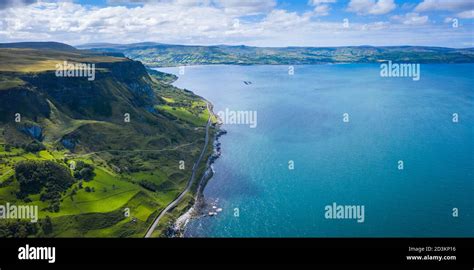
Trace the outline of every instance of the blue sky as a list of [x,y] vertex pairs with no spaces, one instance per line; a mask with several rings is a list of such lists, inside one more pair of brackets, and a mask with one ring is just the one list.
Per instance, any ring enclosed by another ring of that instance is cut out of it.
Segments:
[[57,1],[45,0],[0,0],[0,42],[9,42],[31,40],[53,40],[75,45],[85,43],[100,42],[127,43],[149,41],[185,44],[242,44],[260,46],[307,46],[390,45],[419,45],[453,47],[474,47],[474,34],[473,30],[474,0],[295,0],[291,1],[271,0],[61,0]]

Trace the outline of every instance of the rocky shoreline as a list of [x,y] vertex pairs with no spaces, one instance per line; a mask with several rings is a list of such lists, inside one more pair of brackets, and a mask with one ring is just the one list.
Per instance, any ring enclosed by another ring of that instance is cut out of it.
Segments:
[[203,191],[207,183],[212,177],[214,174],[213,164],[221,155],[221,143],[219,142],[219,138],[227,133],[227,131],[221,128],[221,121],[216,126],[218,130],[214,137],[213,148],[213,153],[208,159],[206,165],[206,169],[202,177],[199,182],[196,192],[193,206],[186,211],[185,213],[178,217],[174,223],[170,227],[168,231],[167,236],[172,237],[184,237],[186,226],[191,219],[206,216],[212,216],[217,214],[217,210],[222,211],[222,209],[218,208],[214,205],[211,205],[216,211],[214,211],[207,213],[205,211],[207,204],[205,200],[203,195]]

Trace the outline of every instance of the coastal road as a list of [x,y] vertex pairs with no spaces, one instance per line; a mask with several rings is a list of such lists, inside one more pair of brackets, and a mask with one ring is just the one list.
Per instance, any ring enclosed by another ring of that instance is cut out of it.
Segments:
[[209,107],[209,103],[206,102],[208,113],[209,111],[209,118],[207,124],[206,123],[205,143],[198,159],[194,165],[192,169],[192,174],[190,178],[186,187],[182,193],[165,208],[161,211],[159,215],[155,220],[152,225],[148,230],[144,238],[150,238],[160,221],[163,216],[171,209],[177,205],[184,197],[191,188],[194,183],[195,179],[195,175],[201,161],[206,151],[208,145],[209,137],[209,128],[211,123],[211,119],[212,113]]

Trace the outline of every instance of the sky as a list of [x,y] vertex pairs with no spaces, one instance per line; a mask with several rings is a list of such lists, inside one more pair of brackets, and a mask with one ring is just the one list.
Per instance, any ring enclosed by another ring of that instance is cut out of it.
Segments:
[[4,0],[0,0],[0,42],[37,41],[55,41],[75,45],[90,43],[120,43],[153,42],[196,45],[213,45],[220,44],[279,47],[292,46],[357,46],[362,45],[385,46],[410,45],[435,46],[459,48],[474,47],[474,0],[213,0]]

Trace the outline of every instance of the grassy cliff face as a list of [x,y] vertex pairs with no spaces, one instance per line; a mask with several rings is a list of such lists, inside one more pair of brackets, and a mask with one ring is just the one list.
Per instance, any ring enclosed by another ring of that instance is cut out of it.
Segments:
[[399,46],[395,47],[379,47],[363,46],[341,47],[292,47],[280,48],[240,46],[190,46],[144,43],[124,45],[104,44],[85,45],[80,47],[101,51],[123,53],[133,59],[138,60],[149,66],[158,67],[184,65],[217,64],[239,64],[243,65],[262,64],[282,64],[287,65],[333,63],[374,63],[385,61],[423,63],[474,63],[474,49],[456,49],[433,47]]
[[[142,237],[155,216],[184,189],[193,165],[204,143],[204,128],[208,115],[204,101],[190,92],[178,89],[168,84],[174,79],[172,75],[150,72],[139,62],[122,57],[77,50],[68,46],[34,46],[30,44],[0,48],[0,205],[5,203],[39,205],[41,222],[34,225],[25,225],[21,222],[0,220],[0,236],[40,236],[63,237],[101,236],[108,237]],[[64,62],[95,64],[96,71],[94,81],[83,77],[56,77],[56,64]],[[59,189],[49,182],[55,177],[46,177],[55,171],[64,173],[64,170],[48,170],[42,174],[40,170],[51,167],[48,162],[53,162],[70,173],[73,182]],[[29,184],[34,186],[33,192],[20,192]],[[35,180],[30,181],[24,176],[35,175]],[[53,227],[44,226],[50,221]]]

